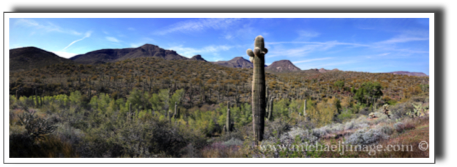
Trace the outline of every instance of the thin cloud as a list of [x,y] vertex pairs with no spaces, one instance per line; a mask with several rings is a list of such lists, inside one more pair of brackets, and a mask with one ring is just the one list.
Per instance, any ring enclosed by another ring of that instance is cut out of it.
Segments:
[[429,40],[429,38],[417,37],[400,36],[398,37],[397,37],[383,41],[376,43],[379,44],[389,44],[402,43],[416,41],[422,41]]
[[[353,44],[346,43],[342,43],[335,41],[330,41],[326,42],[278,42],[266,43],[267,45],[271,45],[287,43],[300,43],[309,44],[302,46],[298,47],[289,49],[277,49],[269,54],[267,57],[275,57],[279,56],[296,57],[305,56],[308,54],[312,52],[319,51],[325,51],[336,46],[341,45],[351,45]],[[357,45],[352,45],[355,46]]]
[[75,43],[80,41],[86,38],[90,37],[92,32],[91,31],[87,31],[89,32],[86,32],[84,37],[80,39],[78,39],[72,42],[64,48],[61,50],[64,51],[69,47]]
[[301,65],[300,66],[301,69],[320,68],[335,68],[340,65],[343,65],[356,63],[359,61],[354,60],[350,60],[348,61],[343,61],[333,62],[322,64],[314,64],[316,63]]
[[309,62],[317,61],[326,60],[333,59],[333,57],[324,57],[326,58],[321,58],[311,59],[299,61],[294,61],[293,64],[297,64]]
[[106,37],[107,40],[112,42],[116,42],[117,43],[121,41],[117,39],[118,38],[107,36],[109,37]]
[[50,22],[47,22],[47,24],[43,24],[31,19],[19,19],[13,24],[21,26],[32,27],[38,30],[41,30],[47,32],[56,32],[69,34],[76,35],[81,35],[83,34],[79,32],[74,30],[68,29],[64,29],[59,26],[54,24]]
[[223,18],[211,18],[209,19],[203,19],[191,20],[177,23],[172,25],[164,30],[155,32],[154,34],[160,35],[164,35],[175,32],[190,32],[201,31],[207,29],[221,29],[226,28],[233,24],[234,23],[240,19],[236,18],[227,18],[229,19]]
[[309,31],[301,30],[298,32],[300,37],[316,37],[320,35],[319,33],[313,31]]

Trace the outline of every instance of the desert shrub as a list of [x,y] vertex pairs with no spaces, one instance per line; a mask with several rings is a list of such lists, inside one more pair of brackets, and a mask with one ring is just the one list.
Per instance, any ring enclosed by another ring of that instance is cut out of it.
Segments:
[[366,130],[364,129],[359,129],[354,133],[349,136],[346,141],[347,143],[355,145],[360,144],[364,144],[366,145],[375,143],[382,139],[384,139],[388,138],[388,136],[380,131],[381,130],[373,129]]
[[338,123],[329,125],[330,127],[330,129],[331,133],[335,133],[341,131],[345,130],[344,129],[344,125],[340,123]]
[[165,121],[154,121],[151,126],[153,127],[152,132],[152,138],[150,141],[149,152],[157,154],[163,152],[174,157],[178,157],[183,154],[181,150],[186,147],[189,143],[193,143],[193,146],[198,149],[202,148],[206,144],[206,140],[201,134],[197,133],[195,134],[185,129],[180,129],[176,127],[171,126]]
[[392,119],[396,119],[401,118],[407,115],[407,113],[414,110],[414,108],[411,104],[407,103],[401,103],[389,108],[392,115]]
[[400,133],[404,131],[405,126],[404,123],[400,122],[396,123],[394,125],[395,130]]
[[351,109],[346,109],[337,116],[339,120],[343,121],[353,118],[353,115],[355,114],[353,114]]
[[223,145],[228,146],[238,146],[243,144],[243,141],[237,138],[231,138],[230,140],[223,142]]
[[368,115],[370,113],[370,109],[367,107],[363,107],[359,110],[359,114],[366,115]]
[[377,129],[383,133],[388,135],[392,135],[394,131],[393,131],[394,129],[393,128],[389,126],[384,124],[385,125],[378,126],[378,127]]
[[378,117],[372,121],[372,124],[377,124],[383,122],[385,122],[388,118],[386,114],[378,112],[375,112],[375,116]]
[[234,131],[233,131],[229,133],[223,133],[220,137],[215,140],[218,141],[226,141],[234,139],[237,139],[243,141],[244,136],[243,135],[242,131],[240,130],[236,130]]
[[274,121],[269,124],[266,124],[264,135],[264,138],[269,139],[267,138],[274,137],[279,139],[281,135],[290,130],[291,126],[286,122],[281,120],[282,119],[275,119]]
[[280,136],[279,141],[281,144],[290,144],[294,142],[294,138],[289,136],[287,132],[284,133]]
[[355,128],[355,124],[354,120],[353,120],[346,122],[344,126],[344,130],[351,130]]
[[54,132],[57,127],[53,125],[54,124],[46,120],[35,115],[36,111],[34,110],[27,110],[18,116],[20,125],[25,126],[26,131],[27,129],[27,134],[33,139],[41,138],[50,133]]
[[328,132],[326,127],[322,127],[320,128],[316,128],[312,130],[312,134],[317,137],[320,138],[324,136],[329,133],[330,132]]
[[404,124],[404,130],[410,130],[415,128],[415,126],[412,122],[408,121]]
[[362,124],[357,124],[356,127],[359,128],[366,128],[371,127],[366,123],[360,123]]
[[[293,127],[288,133],[289,138],[294,139],[295,139],[295,142],[314,142],[319,139],[311,133],[310,132],[309,130],[304,130],[298,127]],[[297,139],[301,140],[302,141],[297,141]],[[298,139],[297,137],[298,135]]]

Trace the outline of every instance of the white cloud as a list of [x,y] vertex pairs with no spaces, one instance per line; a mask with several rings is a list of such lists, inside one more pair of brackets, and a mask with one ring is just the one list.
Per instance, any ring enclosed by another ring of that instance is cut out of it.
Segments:
[[429,40],[429,38],[419,37],[403,36],[397,36],[399,37],[395,37],[384,41],[377,42],[377,44],[387,44],[402,43],[416,41],[422,41]]
[[132,27],[128,27],[130,28],[126,28],[131,31],[135,31],[136,29]]
[[207,19],[201,19],[179,22],[168,27],[164,30],[155,32],[154,34],[161,35],[165,35],[169,33],[176,32],[190,32],[201,31],[207,29],[223,29],[228,27],[234,23],[238,20],[240,19],[237,18],[211,18]]
[[298,47],[287,49],[276,48],[273,52],[272,50],[267,57],[285,56],[290,57],[296,57],[305,56],[310,53],[316,51],[324,51],[329,49],[338,45],[352,45],[354,44],[346,43],[342,43],[335,41],[330,41],[326,42],[269,42],[265,44],[269,45],[273,45],[287,43],[298,43],[309,44]]
[[91,31],[87,31],[89,32],[86,32],[84,37],[80,39],[78,39],[72,42],[64,48],[61,50],[63,51],[67,49],[69,47],[75,43],[80,41],[86,38],[90,37],[92,32]]
[[75,35],[81,35],[83,34],[74,30],[68,29],[64,29],[59,26],[54,24],[50,22],[48,22],[45,24],[43,24],[31,19],[19,19],[13,24],[17,25],[29,27],[32,27],[38,30],[41,30],[47,32],[54,32],[65,33]]
[[105,38],[108,39],[106,40],[113,42],[120,42],[120,40],[119,40],[114,37],[111,37],[109,36]]

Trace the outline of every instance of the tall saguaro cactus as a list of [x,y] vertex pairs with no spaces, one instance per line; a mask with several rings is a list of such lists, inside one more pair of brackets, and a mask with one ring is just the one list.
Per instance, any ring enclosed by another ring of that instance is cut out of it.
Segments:
[[230,120],[231,119],[230,116],[230,105],[228,101],[227,106],[227,111],[226,116],[227,114],[226,119],[226,126],[225,124],[226,129],[225,129],[227,133],[230,133],[231,129],[231,125]]
[[266,94],[265,95],[266,90],[265,79],[265,54],[269,51],[264,46],[264,38],[260,35],[255,38],[255,46],[254,51],[250,49],[247,50],[247,54],[250,56],[250,60],[253,64],[254,68],[253,69],[252,95],[252,101],[253,123],[253,127],[254,135],[256,142],[262,141],[263,137],[264,129],[265,116],[266,102],[265,98]]

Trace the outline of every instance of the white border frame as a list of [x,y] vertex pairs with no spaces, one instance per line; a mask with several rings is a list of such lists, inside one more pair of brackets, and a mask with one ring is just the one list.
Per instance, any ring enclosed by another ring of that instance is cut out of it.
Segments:
[[[435,105],[434,96],[435,92],[434,59],[435,48],[434,43],[435,22],[434,13],[4,13],[4,89],[4,102],[3,125],[4,129],[3,133],[4,155],[4,163],[435,163]],[[9,34],[10,18],[429,18],[429,80],[430,90],[429,105],[430,111],[429,120],[429,158],[261,158],[263,159],[255,158],[9,158],[9,140],[8,136],[9,132],[9,117],[5,117],[9,110],[9,71]]]

